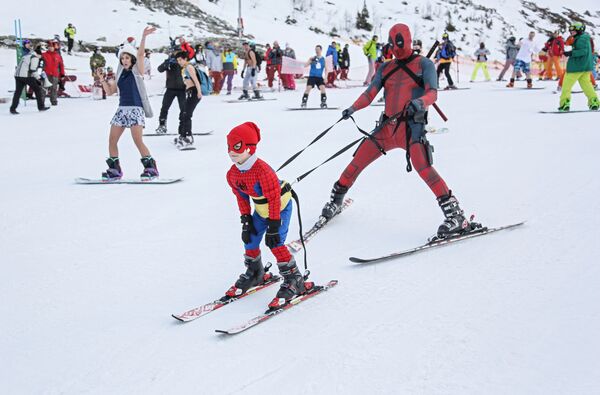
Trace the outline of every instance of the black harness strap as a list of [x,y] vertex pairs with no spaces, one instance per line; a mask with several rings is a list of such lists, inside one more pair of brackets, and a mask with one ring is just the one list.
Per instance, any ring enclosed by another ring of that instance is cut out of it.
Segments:
[[352,116],[350,116],[350,118],[356,126],[357,130],[367,138],[373,142],[381,153],[384,155],[386,155],[384,148],[380,145],[375,137],[368,133],[358,126],[356,122]]
[[315,138],[304,148],[292,156],[281,165],[276,171],[277,172],[285,167],[294,160],[300,155],[309,147],[315,143],[323,137],[336,125],[344,119],[342,118],[341,118],[329,127],[322,132]]
[[[297,209],[297,214],[299,225],[299,230],[300,240],[303,248],[304,254],[304,266],[306,271],[308,271],[307,264],[307,253],[305,245],[304,235],[300,210],[300,207],[299,198],[296,192],[292,189],[291,188],[292,197],[296,203]],[[307,278],[309,273],[306,273]]]
[[295,182],[299,182],[310,174],[317,169],[340,155],[345,152],[358,143],[364,140],[366,138],[364,137],[359,138],[359,139],[352,142],[341,149],[320,164],[316,166],[307,172],[303,174],[296,178]]

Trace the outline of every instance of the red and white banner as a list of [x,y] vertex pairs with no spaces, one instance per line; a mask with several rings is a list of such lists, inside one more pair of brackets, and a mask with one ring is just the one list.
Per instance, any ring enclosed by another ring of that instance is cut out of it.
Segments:
[[334,56],[330,55],[325,58],[325,68],[327,73],[334,71],[333,62],[333,57]]
[[284,56],[282,58],[282,65],[281,74],[300,74],[304,75],[306,70],[305,63],[301,61]]

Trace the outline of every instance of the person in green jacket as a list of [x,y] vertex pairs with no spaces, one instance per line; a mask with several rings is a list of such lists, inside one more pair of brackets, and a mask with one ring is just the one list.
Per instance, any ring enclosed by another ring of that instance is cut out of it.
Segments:
[[90,59],[90,66],[92,74],[94,77],[96,74],[96,69],[100,68],[104,68],[106,64],[106,61],[102,54],[101,55],[100,50],[97,46],[94,50],[93,54]]
[[579,82],[582,89],[588,100],[588,108],[595,111],[600,108],[600,102],[595,91],[590,79],[590,75],[594,67],[591,38],[585,31],[585,25],[580,22],[573,22],[569,28],[570,34],[574,39],[571,51],[565,51],[564,54],[569,57],[563,83],[563,88],[560,99],[559,111],[566,112],[570,110],[571,92],[575,82]]
[[377,57],[377,46],[378,36],[374,35],[372,39],[368,41],[363,47],[363,54],[367,57],[368,63],[368,73],[365,80],[363,85],[365,86],[369,85],[375,73],[375,61]]
[[74,42],[74,38],[76,33],[76,29],[71,22],[70,22],[66,28],[65,27],[64,34],[67,39],[68,45],[68,55],[72,55],[72,50]]

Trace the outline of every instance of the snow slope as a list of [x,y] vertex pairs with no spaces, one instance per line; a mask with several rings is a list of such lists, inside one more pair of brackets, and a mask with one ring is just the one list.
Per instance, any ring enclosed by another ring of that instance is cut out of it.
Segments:
[[[489,226],[527,220],[525,227],[379,265],[360,267],[351,265],[346,257],[379,255],[419,244],[436,229],[442,217],[432,194],[415,173],[406,174],[403,151],[393,151],[365,170],[349,194],[356,203],[309,244],[309,264],[314,282],[339,279],[339,287],[235,338],[221,338],[212,331],[227,328],[261,312],[276,290],[264,291],[192,323],[180,326],[169,316],[220,296],[243,270],[239,217],[235,201],[224,179],[230,164],[225,151],[225,135],[234,125],[251,119],[261,127],[263,137],[257,153],[276,167],[339,117],[339,112],[288,112],[283,109],[300,104],[300,91],[266,94],[279,100],[246,104],[225,104],[222,97],[205,97],[194,114],[194,130],[215,129],[214,136],[197,138],[197,151],[178,152],[166,137],[146,138],[163,177],[184,176],[184,182],[171,185],[74,185],[75,176],[98,176],[105,166],[109,122],[117,105],[117,97],[98,102],[87,99],[61,99],[60,105],[41,115],[30,102],[17,117],[10,115],[6,104],[0,104],[0,156],[3,160],[0,201],[0,392],[10,394],[276,394],[387,394],[391,393],[448,394],[599,394],[600,311],[598,227],[600,214],[597,147],[600,139],[596,126],[599,114],[541,115],[537,110],[556,108],[558,98],[549,91],[509,91],[494,83],[472,85],[470,90],[439,93],[439,104],[449,117],[449,133],[429,136],[436,149],[434,164],[459,198],[464,209]],[[316,219],[333,183],[352,156],[347,152],[297,185],[305,225]],[[279,175],[289,181],[358,136],[352,125],[345,121]],[[136,177],[141,171],[138,154],[126,132],[119,146],[125,176]],[[329,90],[329,105],[345,108],[361,93],[360,89]],[[381,107],[370,107],[356,114],[356,121],[365,129],[373,126]],[[87,73],[87,58],[68,58],[82,79]],[[11,69],[14,53],[1,51],[0,64]],[[164,80],[160,76],[150,81],[150,93],[159,92]],[[585,108],[583,95],[573,95],[573,108]],[[168,128],[176,130],[176,114],[172,107]],[[153,95],[150,102],[157,111],[162,98]],[[351,70],[351,78],[362,79],[363,71]],[[153,131],[158,120],[148,119],[146,128]],[[431,124],[442,127],[442,121],[433,114]],[[316,105],[319,97],[313,91],[309,104]],[[295,219],[289,237],[298,234]],[[265,261],[274,258],[265,250]]]

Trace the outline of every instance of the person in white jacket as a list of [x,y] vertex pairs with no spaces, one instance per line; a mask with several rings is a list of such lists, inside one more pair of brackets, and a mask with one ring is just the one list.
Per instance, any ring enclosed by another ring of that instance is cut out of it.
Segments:
[[222,87],[223,75],[223,63],[221,55],[221,51],[219,49],[218,43],[206,42],[205,45],[206,64],[209,70],[209,74],[213,81],[213,94],[218,95]]
[[17,66],[14,74],[15,80],[15,90],[10,108],[10,114],[19,114],[16,109],[17,109],[24,87],[29,86],[34,91],[39,111],[44,111],[50,109],[44,105],[45,96],[42,90],[41,75],[41,53],[45,48],[45,44],[42,43],[35,48],[35,50],[28,53],[23,56]]
[[527,39],[523,39],[520,43],[520,48],[515,60],[513,71],[510,81],[506,87],[513,88],[516,75],[520,71],[526,74],[527,88],[533,88],[532,82],[530,65],[532,60],[532,56],[540,51],[541,47],[534,41],[535,36],[535,32],[531,31]]

